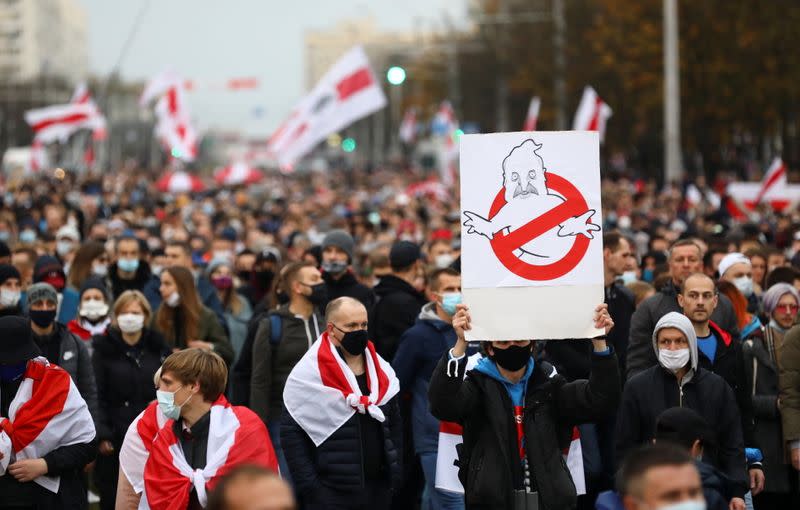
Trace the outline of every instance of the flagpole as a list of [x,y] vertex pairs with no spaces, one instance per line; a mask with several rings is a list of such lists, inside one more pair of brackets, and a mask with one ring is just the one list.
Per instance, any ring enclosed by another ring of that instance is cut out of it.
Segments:
[[665,184],[679,180],[683,177],[683,171],[680,141],[680,102],[678,28],[678,11],[677,0],[663,0],[664,26],[664,147],[664,176]]

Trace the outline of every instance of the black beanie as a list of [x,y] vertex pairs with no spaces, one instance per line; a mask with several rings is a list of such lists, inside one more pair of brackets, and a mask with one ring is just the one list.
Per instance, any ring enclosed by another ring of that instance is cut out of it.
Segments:
[[7,264],[0,264],[0,286],[8,280],[8,279],[13,278],[21,279],[21,276],[19,272],[13,265]]
[[85,280],[81,287],[79,291],[80,297],[81,299],[86,291],[90,289],[96,289],[100,290],[103,294],[107,303],[111,305],[108,290],[103,279],[97,276],[91,276]]

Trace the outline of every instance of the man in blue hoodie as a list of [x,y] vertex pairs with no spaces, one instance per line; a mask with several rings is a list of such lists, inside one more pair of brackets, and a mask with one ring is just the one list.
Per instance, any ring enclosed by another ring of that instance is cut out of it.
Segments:
[[430,412],[428,406],[428,389],[431,376],[440,358],[455,345],[457,337],[452,325],[452,317],[456,311],[456,305],[461,302],[461,278],[458,272],[449,268],[435,270],[430,276],[428,294],[432,301],[424,305],[414,325],[399,338],[399,346],[392,363],[400,383],[402,392],[411,395],[411,418],[414,449],[422,465],[431,510],[452,510],[464,508],[464,496],[435,489],[436,462],[438,449],[439,421]]

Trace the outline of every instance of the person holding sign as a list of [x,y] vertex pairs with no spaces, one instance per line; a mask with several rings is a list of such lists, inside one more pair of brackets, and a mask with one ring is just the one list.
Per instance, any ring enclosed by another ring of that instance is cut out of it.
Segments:
[[[436,418],[462,424],[464,443],[459,446],[459,477],[465,489],[466,509],[471,510],[502,508],[518,510],[571,509],[577,505],[576,489],[562,456],[562,449],[570,444],[573,425],[599,420],[614,412],[620,399],[620,380],[616,357],[603,336],[593,339],[592,369],[589,380],[579,380],[569,383],[560,375],[552,375],[532,358],[533,342],[529,340],[503,341],[483,341],[483,348],[487,356],[465,375],[467,343],[464,333],[472,328],[468,306],[461,304],[453,318],[453,326],[457,336],[456,344],[439,362],[430,381],[429,396],[431,411]],[[609,333],[614,323],[603,303],[595,308],[594,327]]]

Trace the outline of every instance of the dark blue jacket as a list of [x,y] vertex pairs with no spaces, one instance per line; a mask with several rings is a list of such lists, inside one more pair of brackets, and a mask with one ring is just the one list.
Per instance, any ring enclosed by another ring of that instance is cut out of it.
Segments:
[[401,392],[411,394],[411,415],[414,447],[416,453],[436,452],[438,448],[439,422],[429,411],[428,398],[428,389],[431,376],[439,360],[456,344],[456,335],[450,323],[441,320],[436,314],[433,302],[423,307],[415,324],[400,337],[398,349],[393,360],[392,365],[400,382]]
[[[201,276],[194,281],[202,304],[213,311],[226,332],[228,334],[227,322],[224,315],[224,310],[214,287],[207,278]],[[144,287],[143,292],[149,303],[154,313],[158,308],[163,300],[159,289],[160,285],[160,278],[154,275]]]

